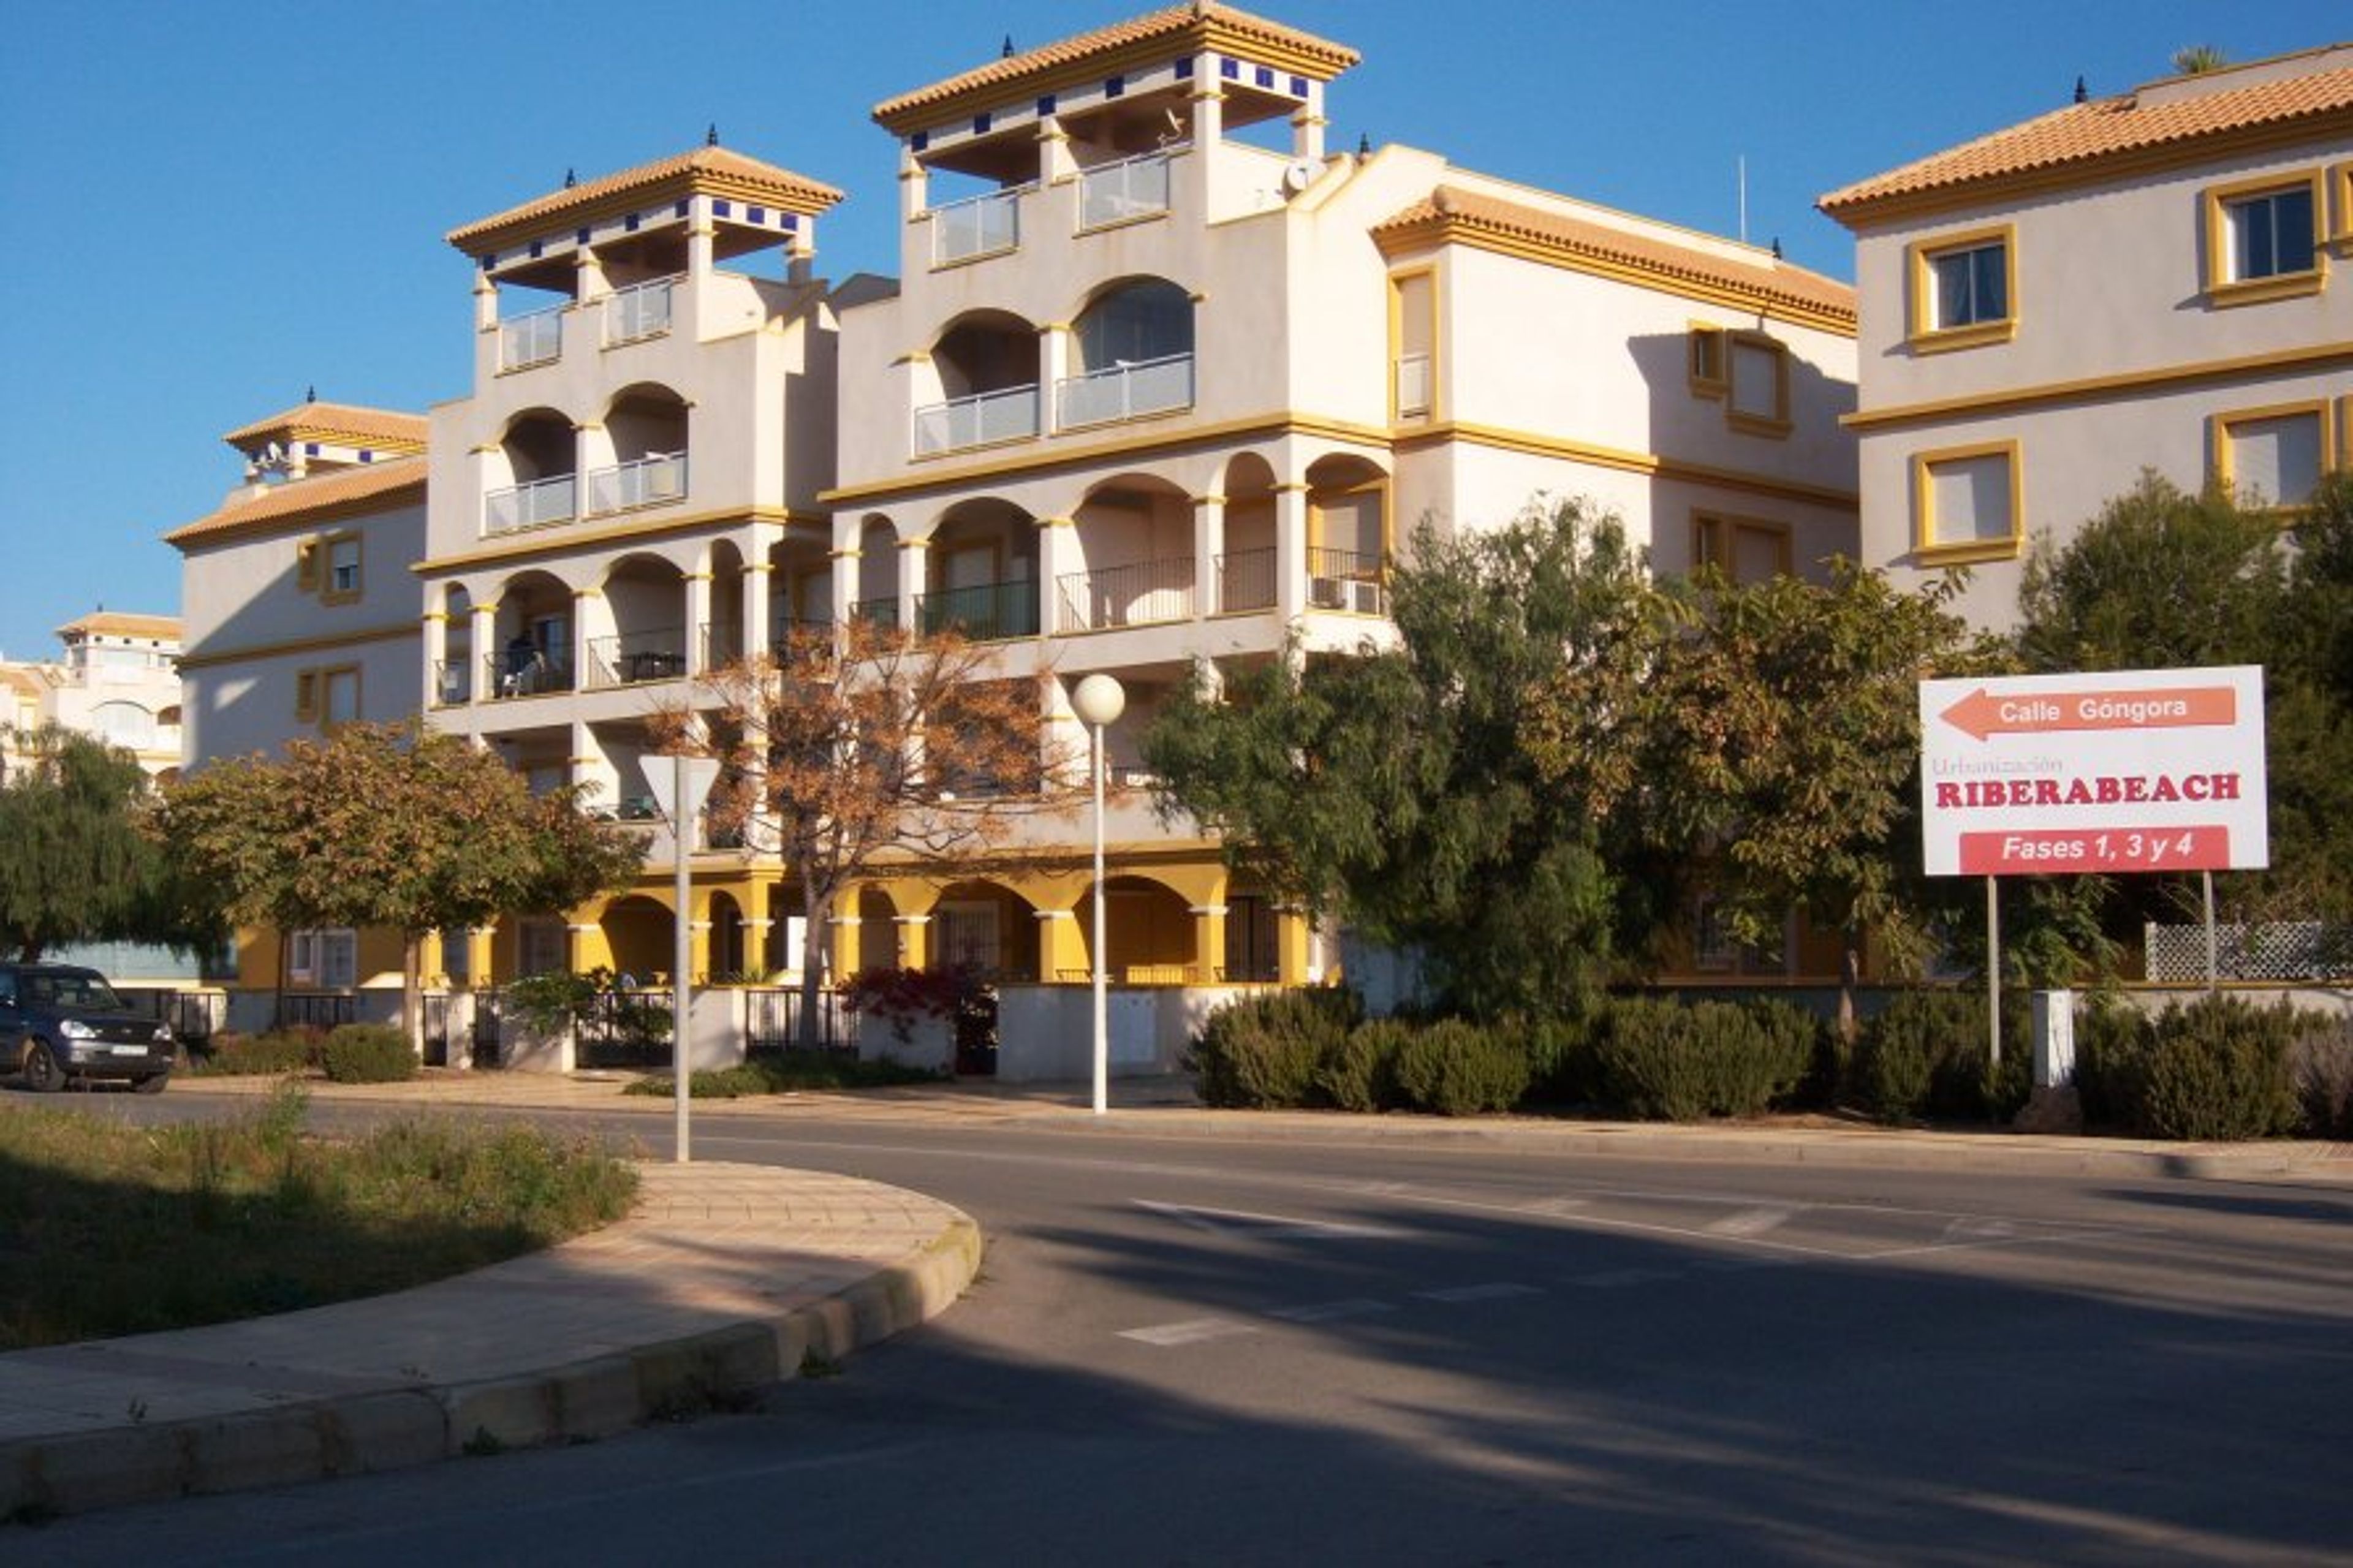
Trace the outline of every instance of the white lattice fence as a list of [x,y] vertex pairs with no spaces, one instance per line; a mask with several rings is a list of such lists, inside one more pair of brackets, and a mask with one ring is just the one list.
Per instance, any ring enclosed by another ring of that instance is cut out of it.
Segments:
[[[2221,978],[2248,981],[2329,980],[2353,978],[2353,929],[2312,921],[2218,925],[2215,931],[2217,967]],[[2149,925],[2145,926],[2146,976],[2153,982],[2201,982],[2207,977],[2206,929],[2203,925]]]

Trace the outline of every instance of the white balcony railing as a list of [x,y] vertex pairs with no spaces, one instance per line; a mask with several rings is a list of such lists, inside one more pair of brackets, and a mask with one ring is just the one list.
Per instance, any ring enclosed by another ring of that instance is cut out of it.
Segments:
[[1035,437],[1039,431],[1039,387],[1034,384],[967,396],[916,409],[913,417],[913,448],[915,456],[922,457],[1001,441]]
[[562,353],[562,329],[565,306],[556,306],[508,319],[500,322],[500,368],[502,373],[555,361]]
[[1189,353],[1134,363],[1124,363],[1059,382],[1056,390],[1057,427],[1067,428],[1136,417],[1148,414],[1189,407],[1194,400],[1194,356]]
[[484,533],[497,534],[570,521],[576,513],[576,476],[562,475],[487,493],[484,499]]
[[1430,384],[1430,357],[1426,353],[1400,354],[1396,363],[1396,412],[1399,418],[1417,418],[1428,416],[1431,409]]
[[672,318],[672,291],[680,278],[668,277],[622,288],[606,298],[603,339],[607,347],[665,334],[670,330]]
[[941,205],[930,209],[934,265],[943,265],[1016,249],[1019,247],[1018,198],[1036,187],[1025,184]]
[[1171,153],[1174,149],[1166,149],[1083,170],[1080,175],[1079,226],[1083,230],[1168,211],[1171,204]]
[[646,458],[592,471],[586,475],[586,515],[593,516],[681,500],[687,494],[687,457],[686,453],[653,454]]
[[1196,610],[1196,563],[1190,556],[1135,563],[1090,572],[1062,574],[1058,580],[1060,613],[1056,630],[1065,633],[1133,626],[1189,619]]

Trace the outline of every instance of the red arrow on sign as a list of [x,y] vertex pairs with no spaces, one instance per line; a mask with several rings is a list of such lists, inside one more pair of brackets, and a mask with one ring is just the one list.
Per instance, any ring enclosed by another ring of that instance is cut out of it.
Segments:
[[1981,742],[1995,733],[2131,729],[2166,729],[2236,723],[2236,692],[2229,687],[2074,691],[1995,696],[1981,686],[1944,710],[1939,717]]

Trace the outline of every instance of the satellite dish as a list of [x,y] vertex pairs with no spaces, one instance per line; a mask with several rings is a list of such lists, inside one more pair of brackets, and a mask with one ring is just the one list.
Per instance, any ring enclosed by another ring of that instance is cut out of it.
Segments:
[[1295,195],[1304,191],[1314,181],[1319,172],[1319,164],[1313,159],[1302,158],[1293,161],[1285,167],[1281,178],[1282,187],[1287,195]]

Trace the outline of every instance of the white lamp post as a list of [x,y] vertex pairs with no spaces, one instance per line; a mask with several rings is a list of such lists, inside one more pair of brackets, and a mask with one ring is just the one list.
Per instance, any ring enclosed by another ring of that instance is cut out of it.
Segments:
[[1115,678],[1099,671],[1082,679],[1071,696],[1072,710],[1091,730],[1093,805],[1092,985],[1092,1111],[1100,1116],[1107,1110],[1108,1047],[1107,1014],[1107,968],[1104,890],[1105,783],[1104,729],[1121,716],[1124,707],[1124,689]]

